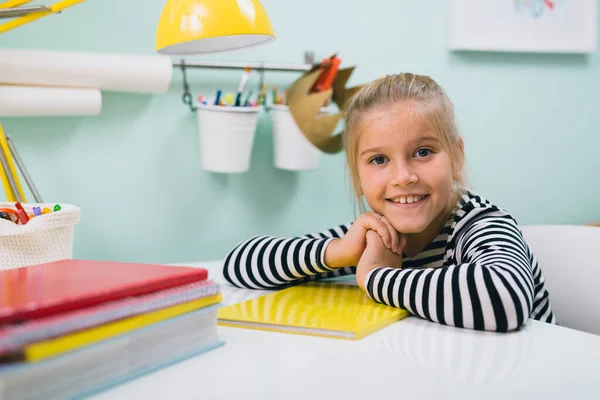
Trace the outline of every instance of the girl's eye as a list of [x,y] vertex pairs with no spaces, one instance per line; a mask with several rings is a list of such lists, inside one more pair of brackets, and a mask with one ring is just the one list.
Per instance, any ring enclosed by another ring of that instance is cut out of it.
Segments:
[[382,156],[375,156],[377,157],[373,157],[369,162],[371,164],[381,165],[382,164],[386,162],[386,157]]
[[431,154],[432,152],[432,150],[427,148],[420,148],[422,149],[418,149],[415,154],[418,157],[425,157]]

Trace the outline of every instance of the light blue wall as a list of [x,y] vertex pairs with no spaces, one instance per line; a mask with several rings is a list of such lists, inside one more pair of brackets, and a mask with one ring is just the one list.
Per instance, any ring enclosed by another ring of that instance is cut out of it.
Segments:
[[[169,93],[157,95],[103,93],[103,110],[99,117],[7,118],[2,121],[6,131],[13,137],[45,201],[74,203],[83,209],[82,221],[76,230],[75,257],[153,262],[176,262],[220,258],[239,241],[254,234],[294,235],[317,231],[354,217],[342,155],[325,156],[319,171],[297,173],[281,171],[272,166],[272,142],[269,115],[261,117],[249,173],[224,176],[203,171],[200,166],[195,116],[181,102],[181,77],[177,69]],[[304,50],[314,50],[319,58],[338,51],[345,65],[358,65],[349,85],[363,83],[385,74],[406,71],[431,75],[445,87],[456,106],[458,119],[466,144],[469,179],[476,190],[513,213],[520,223],[585,223],[600,220],[600,115],[597,97],[600,92],[600,56],[481,53],[449,54],[445,48],[445,1],[347,0],[341,9],[338,1],[305,0],[301,2],[262,0],[276,30],[277,40],[267,46],[203,59],[300,63]],[[155,26],[165,0],[90,0],[73,8],[0,36],[1,47],[154,54]],[[239,82],[240,72],[197,70],[190,73],[193,92],[212,95],[217,87],[233,91]],[[283,88],[298,75],[270,73],[267,82]],[[256,77],[249,84],[258,85]]]

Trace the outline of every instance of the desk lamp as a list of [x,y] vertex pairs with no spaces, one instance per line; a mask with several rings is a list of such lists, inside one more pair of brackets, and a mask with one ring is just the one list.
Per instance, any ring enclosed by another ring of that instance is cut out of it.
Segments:
[[266,12],[258,0],[168,0],[164,7],[158,24],[156,36],[156,49],[158,53],[166,55],[195,55],[230,51],[265,44],[275,39],[271,24]]

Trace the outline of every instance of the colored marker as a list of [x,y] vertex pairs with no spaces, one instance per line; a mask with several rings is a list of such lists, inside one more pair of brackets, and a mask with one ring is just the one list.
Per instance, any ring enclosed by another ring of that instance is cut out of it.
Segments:
[[17,209],[17,215],[19,218],[22,224],[26,224],[28,222],[29,218],[27,213],[22,206],[20,202],[16,202],[15,205],[15,206]]
[[229,106],[229,105],[233,105],[234,99],[234,98],[232,93],[227,93],[225,97],[225,104]]
[[235,106],[241,106],[241,97],[247,83],[251,70],[251,68],[247,67],[244,69],[244,73],[242,76],[240,84],[238,88],[238,89],[235,102]]
[[254,92],[250,91],[243,105],[245,106],[245,107],[250,105],[250,100],[253,93]]
[[23,225],[27,223],[29,220],[27,213],[22,210],[18,209],[17,211],[17,215],[19,219]]
[[217,90],[216,96],[215,98],[214,105],[220,105],[221,93],[222,93],[221,90]]

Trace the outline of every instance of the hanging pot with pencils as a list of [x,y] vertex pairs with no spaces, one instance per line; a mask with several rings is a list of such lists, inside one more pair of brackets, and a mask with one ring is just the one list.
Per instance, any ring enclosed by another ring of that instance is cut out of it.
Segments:
[[[319,168],[322,151],[311,143],[301,131],[294,119],[287,105],[279,104],[273,104],[269,109],[272,121],[273,139],[273,157],[275,167],[286,170],[312,170]],[[328,109],[324,107],[320,109],[322,115],[328,115]]]
[[253,145],[261,106],[251,106],[241,107],[198,104],[197,117],[199,132],[200,155],[202,167],[207,171],[223,173],[236,173],[245,172],[249,169]]

